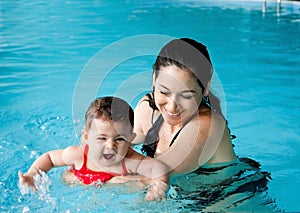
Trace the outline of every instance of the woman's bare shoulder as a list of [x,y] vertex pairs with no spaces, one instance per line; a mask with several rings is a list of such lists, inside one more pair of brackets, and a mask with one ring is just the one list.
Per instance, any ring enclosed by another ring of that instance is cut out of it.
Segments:
[[[154,109],[150,107],[149,102],[149,98],[148,96],[144,96],[138,103],[134,111],[134,132],[138,134],[146,135],[148,131],[152,124],[152,118],[156,119],[155,118],[157,117],[157,113]],[[153,118],[153,113],[154,113],[154,117]]]
[[187,123],[181,131],[173,145],[170,147],[169,152],[165,152],[165,156],[161,156],[163,162],[167,162],[167,165],[171,168],[176,172],[183,172],[183,173],[192,171],[209,161],[214,155],[220,144],[222,140],[226,123],[225,124],[224,120],[221,115],[216,114],[212,112],[207,111],[206,113],[200,113],[199,116],[195,116],[191,121]]
[[224,126],[225,123],[226,125],[226,121],[225,119],[221,114],[214,112],[209,109],[203,108],[205,109],[201,109],[199,115],[199,121],[202,122],[202,126],[219,125]]
[[135,113],[139,113],[140,111],[143,112],[151,112],[153,109],[150,107],[149,102],[150,101],[149,96],[146,95],[142,98],[141,99],[136,106],[135,111]]
[[146,157],[132,148],[129,148],[127,152],[126,157],[128,159],[138,160],[142,160]]

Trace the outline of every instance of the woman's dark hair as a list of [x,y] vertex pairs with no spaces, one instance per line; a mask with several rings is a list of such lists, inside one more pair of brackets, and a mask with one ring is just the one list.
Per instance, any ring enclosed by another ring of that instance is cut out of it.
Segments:
[[[198,83],[202,89],[203,93],[207,89],[213,74],[213,68],[211,60],[208,52],[206,46],[192,39],[188,38],[181,38],[172,40],[163,47],[159,53],[153,66],[153,74],[157,77],[161,67],[166,67],[171,65],[175,65],[181,69],[185,69],[191,72],[197,80]],[[223,116],[220,105],[220,100],[209,90],[208,97],[204,98],[201,104],[204,104],[211,108],[213,111],[218,113]],[[154,102],[153,98],[148,102],[153,109],[157,109]]]
[[89,130],[93,119],[100,119],[114,121],[122,121],[129,122],[132,127],[133,127],[134,121],[134,114],[133,110],[127,102],[119,98],[115,97],[107,96],[109,97],[101,97],[94,100],[90,105],[87,111],[85,116],[86,122],[86,130]]

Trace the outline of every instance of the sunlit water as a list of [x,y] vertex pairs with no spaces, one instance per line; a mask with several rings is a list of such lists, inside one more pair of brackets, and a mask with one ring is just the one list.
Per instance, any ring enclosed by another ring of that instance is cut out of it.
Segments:
[[[299,112],[300,98],[300,24],[299,5],[283,2],[279,12],[275,3],[268,2],[266,13],[262,13],[262,2],[237,2],[171,1],[85,1],[78,0],[60,1],[18,1],[0,0],[0,154],[1,158],[0,183],[0,212],[74,212],[79,211],[102,212],[179,212],[191,206],[188,199],[184,200],[169,199],[166,203],[147,203],[143,201],[145,193],[126,185],[118,186],[108,185],[98,188],[93,187],[67,186],[60,181],[64,168],[54,169],[47,174],[51,183],[38,193],[22,193],[18,187],[17,171],[25,172],[37,156],[49,150],[61,148],[79,143],[74,128],[82,128],[83,115],[79,120],[73,118],[73,99],[77,81],[86,64],[97,52],[113,43],[132,36],[148,34],[163,34],[175,37],[191,37],[206,44],[211,54],[217,76],[224,90],[223,105],[231,130],[238,137],[234,141],[236,151],[240,157],[249,157],[261,163],[263,171],[270,172],[272,179],[268,184],[268,189],[256,198],[258,203],[271,200],[275,201],[276,209],[288,211],[299,211],[300,172],[298,164],[300,160]],[[116,67],[99,87],[98,95],[126,94],[124,98],[131,102],[133,107],[142,94],[138,93],[132,98],[132,88],[151,88],[151,68],[155,57],[150,55],[125,62]],[[140,81],[128,81],[133,75],[145,72]],[[129,89],[120,92],[120,86],[124,81]],[[187,183],[187,176],[175,181]],[[199,175],[198,179],[199,185],[203,184]],[[253,211],[253,205],[246,210]],[[169,194],[175,193],[173,187]],[[189,186],[182,186],[189,191]]]

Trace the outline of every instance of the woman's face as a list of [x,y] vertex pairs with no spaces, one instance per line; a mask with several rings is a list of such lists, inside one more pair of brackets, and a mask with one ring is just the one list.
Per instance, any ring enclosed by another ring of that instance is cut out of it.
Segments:
[[174,126],[180,125],[196,113],[201,102],[203,92],[195,77],[189,71],[180,68],[174,65],[171,65],[166,67],[161,67],[158,72],[158,76],[154,80],[153,85],[155,88],[154,99],[155,97],[155,102],[164,119],[169,125]]

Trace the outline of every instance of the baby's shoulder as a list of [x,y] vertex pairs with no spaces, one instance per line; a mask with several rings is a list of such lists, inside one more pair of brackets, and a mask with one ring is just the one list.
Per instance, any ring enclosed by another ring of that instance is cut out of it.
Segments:
[[84,151],[83,147],[79,146],[69,146],[63,150],[63,156],[64,160],[68,162],[68,164],[77,164],[78,162],[80,163],[83,159],[84,155]]
[[70,146],[66,148],[65,147],[64,152],[68,153],[72,153],[76,155],[76,154],[80,154],[84,153],[84,151],[83,147],[79,146]]

